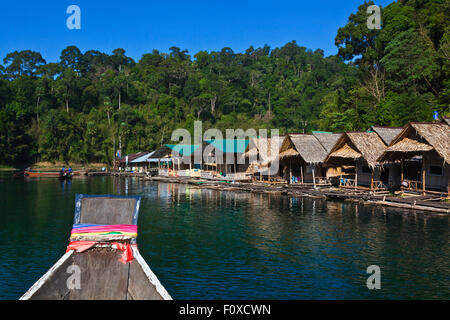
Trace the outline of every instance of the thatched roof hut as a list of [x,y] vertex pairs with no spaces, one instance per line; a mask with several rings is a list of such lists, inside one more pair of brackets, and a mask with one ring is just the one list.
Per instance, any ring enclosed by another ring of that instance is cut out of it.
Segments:
[[450,126],[443,122],[439,123],[410,123],[405,126],[400,134],[380,156],[378,160],[381,162],[398,161],[398,160],[411,158],[417,155],[434,150],[448,164],[450,164]]
[[[251,139],[247,147],[243,157],[248,158],[252,160],[251,164],[257,163],[263,165],[267,165],[271,162],[277,159],[279,155],[280,149],[285,136],[276,136],[268,138],[255,138]],[[258,159],[258,161],[254,160]]]
[[327,155],[327,151],[325,149],[319,141],[314,135],[310,134],[290,134],[284,139],[280,149],[280,153],[279,157],[281,161],[282,160],[287,158],[300,156],[306,164],[319,164],[323,162]]
[[342,133],[319,132],[316,131],[317,132],[313,132],[313,134],[318,140],[327,152],[327,153],[331,151],[334,146],[342,135]]
[[386,148],[386,146],[377,133],[373,132],[346,132],[340,138],[326,158],[325,162],[332,163],[347,164],[362,159],[366,161],[369,166],[373,168],[378,165],[377,158],[383,153]]
[[372,130],[378,134],[385,144],[386,146],[390,145],[393,140],[400,134],[403,128],[401,127],[392,127],[380,126],[374,125],[373,127],[372,125]]

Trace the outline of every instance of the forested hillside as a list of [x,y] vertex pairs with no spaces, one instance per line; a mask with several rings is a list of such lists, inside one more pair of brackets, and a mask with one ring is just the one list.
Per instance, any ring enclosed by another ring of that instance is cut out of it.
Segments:
[[127,57],[125,49],[119,48],[108,54],[95,50],[81,52],[75,45],[64,48],[58,62],[46,62],[40,53],[27,50],[8,53],[0,66],[0,164],[20,164],[40,161],[111,162],[114,154],[121,144],[122,154],[153,149],[170,141],[172,130],[182,127],[192,129],[195,119],[203,120],[203,128],[278,128],[283,132],[307,132],[313,130],[343,131],[364,130],[374,124],[394,126],[401,126],[410,121],[431,121],[435,110],[441,115],[450,114],[450,0],[405,0],[393,3],[382,9],[382,30],[369,30],[366,25],[367,17],[366,8],[372,1],[362,5],[349,17],[347,25],[336,31],[335,43],[339,50],[338,55],[325,57],[322,50],[312,51],[293,41],[280,48],[271,48],[268,44],[262,48],[249,47],[245,52],[236,53],[230,48],[210,52],[202,51],[193,54],[174,46],[169,53],[152,52],[143,54],[139,62]]

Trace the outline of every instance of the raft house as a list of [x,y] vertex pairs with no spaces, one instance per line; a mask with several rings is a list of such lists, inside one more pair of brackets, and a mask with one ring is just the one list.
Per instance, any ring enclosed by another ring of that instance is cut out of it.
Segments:
[[327,156],[327,151],[316,137],[312,134],[290,134],[285,137],[282,143],[279,156],[280,162],[280,171],[283,178],[291,184],[311,185],[315,188],[319,185],[330,185],[326,175],[326,171],[323,165],[324,160]]
[[339,186],[345,188],[363,189],[372,191],[377,190],[388,190],[387,184],[389,179],[387,170],[383,170],[381,164],[377,160],[381,154],[385,151],[386,145],[377,133],[373,131],[367,132],[345,132],[338,140],[324,161],[327,166],[337,167],[339,174]]
[[447,193],[447,197],[449,196],[450,184],[450,127],[449,118],[445,118],[444,121],[435,123],[412,122],[406,125],[399,134],[379,157],[378,161],[384,163],[397,164],[400,168],[400,174],[397,178],[397,184],[399,184],[402,191],[408,192],[438,194]]
[[273,161],[279,161],[279,151],[285,136],[275,136],[268,138],[257,137],[250,139],[245,151],[241,156],[248,165],[246,172],[252,175],[252,182],[262,182],[266,181],[274,183],[282,181],[280,174],[279,165],[273,166]]
[[204,151],[207,156],[208,162],[204,165],[215,167],[216,177],[225,180],[242,181],[251,179],[251,173],[247,172],[249,166],[249,162],[244,162],[245,159],[244,154],[249,144],[250,139],[216,139],[214,140],[205,140],[206,145]]
[[135,153],[129,154],[116,160],[116,164],[119,170],[119,171],[134,172],[137,166],[135,162],[134,167],[132,161],[135,160],[145,156],[149,154],[149,152],[137,152],[139,153]]

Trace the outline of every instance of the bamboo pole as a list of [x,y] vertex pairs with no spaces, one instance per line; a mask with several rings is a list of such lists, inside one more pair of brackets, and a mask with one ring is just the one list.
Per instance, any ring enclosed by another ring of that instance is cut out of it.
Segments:
[[422,191],[423,195],[425,195],[426,183],[426,179],[425,162],[425,154],[423,154],[422,157]]
[[402,155],[401,164],[401,182],[403,182],[404,178],[404,160]]
[[313,182],[314,188],[316,188],[315,175],[315,165],[313,164],[312,170]]
[[371,191],[373,191],[374,177],[374,169],[372,169],[371,178]]
[[303,165],[300,166],[301,170],[301,182],[303,185],[304,181],[303,168]]
[[289,168],[290,172],[289,177],[289,182],[291,185],[292,181],[292,159],[290,158]]

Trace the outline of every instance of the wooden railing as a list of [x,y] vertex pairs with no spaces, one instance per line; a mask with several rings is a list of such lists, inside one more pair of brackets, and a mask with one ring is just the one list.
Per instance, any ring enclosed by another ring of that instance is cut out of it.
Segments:
[[316,185],[320,185],[329,184],[329,181],[327,177],[316,177],[315,180]]
[[178,170],[178,172],[177,170],[178,176],[183,177],[189,176],[190,172],[189,173],[189,169],[187,170]]
[[356,179],[352,179],[343,177],[339,179],[340,183],[341,188],[342,187],[346,187],[351,188],[349,187],[356,188]]
[[166,169],[158,169],[158,175],[161,176],[168,176],[169,174],[168,175],[168,170]]
[[244,173],[230,173],[225,176],[225,177],[219,179],[228,180],[233,180],[238,181],[243,180],[247,180],[251,179],[250,174]]
[[407,180],[408,186],[404,186],[402,181],[401,190],[406,190],[419,192],[423,191],[423,185],[422,181]]
[[380,181],[374,180],[371,187],[371,190],[377,191],[378,190],[387,190],[388,188],[388,186],[382,181]]
[[263,175],[259,175],[261,176],[255,176],[253,177],[253,181],[257,182],[261,182],[278,183],[285,183],[287,182],[284,178],[277,176]]

